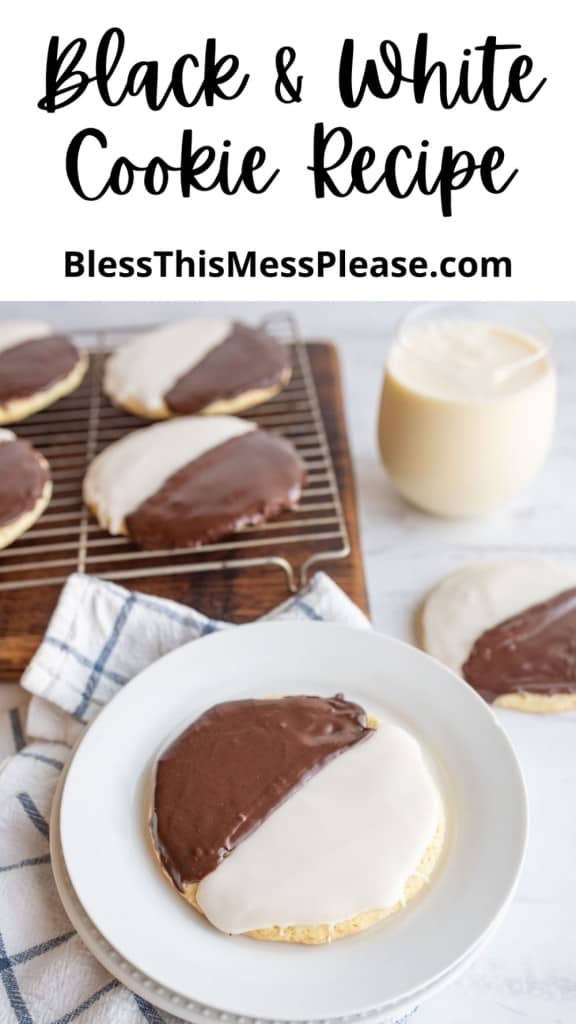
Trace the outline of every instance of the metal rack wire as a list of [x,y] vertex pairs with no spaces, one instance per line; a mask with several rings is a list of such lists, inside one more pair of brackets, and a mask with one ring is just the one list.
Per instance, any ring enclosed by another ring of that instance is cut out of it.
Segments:
[[0,591],[12,591],[44,585],[60,585],[72,571],[87,572],[115,581],[271,565],[284,570],[290,591],[296,590],[317,563],[346,557],[351,550],[336,475],[306,345],[299,339],[296,324],[290,316],[270,317],[264,325],[288,343],[293,350],[293,375],[289,385],[271,400],[246,414],[262,427],[278,433],[292,441],[306,465],[308,475],[299,508],[261,526],[247,528],[220,542],[193,549],[142,551],[125,538],[111,537],[101,530],[82,501],[82,481],[89,463],[108,444],[147,422],[113,407],[101,390],[102,369],[107,350],[140,329],[135,326],[72,332],[80,344],[91,349],[90,368],[80,389],[58,404],[17,425],[17,434],[37,447],[50,462],[55,492],[46,513],[26,535],[0,554]]

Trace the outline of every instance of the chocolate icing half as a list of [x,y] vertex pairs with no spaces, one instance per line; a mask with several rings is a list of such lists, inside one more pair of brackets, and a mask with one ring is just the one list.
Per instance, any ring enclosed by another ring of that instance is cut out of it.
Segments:
[[254,389],[265,389],[281,386],[290,367],[289,350],[266,332],[235,322],[230,335],[178,380],[164,396],[166,404],[171,411],[178,414],[186,414],[198,412],[218,400],[230,399]]
[[576,588],[571,588],[544,602],[532,606],[482,634],[476,642],[463,668],[463,677],[489,701],[505,694],[521,693],[555,695],[576,692]]
[[29,443],[21,440],[0,442],[0,528],[14,522],[35,508],[49,479],[49,471],[46,464],[40,460],[39,455]]
[[332,698],[302,696],[263,700],[251,699],[222,703],[205,712],[166,750],[157,763],[151,827],[157,850],[164,866],[177,887],[182,890],[185,884],[199,881],[211,872],[285,800],[332,759],[370,736],[374,731],[367,726],[366,712],[360,707],[338,695]]
[[256,525],[297,504],[305,477],[305,467],[291,444],[283,439],[261,430],[254,430],[215,446],[171,476],[158,491],[127,517],[126,524],[129,536],[142,547],[156,549],[194,547],[213,541],[247,525]]
[[79,361],[79,353],[70,339],[63,335],[53,335],[22,342],[0,351],[0,403],[7,403],[12,400],[23,399],[52,387],[71,373]]

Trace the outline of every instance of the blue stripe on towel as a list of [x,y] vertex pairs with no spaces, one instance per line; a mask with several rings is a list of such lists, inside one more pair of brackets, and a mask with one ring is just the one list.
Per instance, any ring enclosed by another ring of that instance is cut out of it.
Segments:
[[[71,645],[53,636],[47,635],[45,638],[45,642],[52,646],[54,646],[66,653],[70,654],[80,665],[92,671],[96,668],[96,664]],[[114,683],[121,686],[127,682],[129,678],[117,673],[104,669],[100,669],[100,675]]]
[[23,792],[17,794],[17,798],[29,819],[39,832],[47,838],[49,837],[49,828],[48,823],[42,815],[29,794]]
[[301,597],[296,597],[294,600],[295,607],[302,611],[308,619],[315,621],[323,621],[322,617],[320,616],[312,606]]
[[23,758],[32,759],[60,770],[64,767],[64,763],[56,759],[35,752],[23,750],[19,752],[19,756]]
[[180,625],[188,627],[195,627],[200,635],[203,635],[203,630],[207,627],[214,629],[218,628],[215,623],[207,620],[205,616],[192,610],[188,611],[183,614],[178,612],[175,608],[169,607],[163,607],[155,598],[139,593],[134,595],[138,604],[154,612],[159,616],[175,622]]
[[148,1024],[165,1024],[164,1018],[160,1014],[157,1009],[140,996],[134,994],[134,999],[139,1010]]
[[200,633],[200,637],[206,636],[211,634],[220,630],[221,627],[214,622],[208,621],[203,626]]
[[25,741],[19,709],[18,708],[14,708],[9,711],[10,723],[16,752],[19,752],[25,745]]
[[27,858],[16,863],[0,866],[0,873],[4,873],[26,867],[32,867],[50,863],[51,860],[50,853],[35,857]]
[[110,991],[120,987],[120,983],[116,980],[112,980],[96,992],[81,1004],[61,1017],[57,1020],[52,1022],[52,1024],[69,1024],[97,1002],[101,998]]
[[29,961],[50,951],[51,950],[60,946],[76,935],[75,931],[71,931],[38,944],[10,957],[0,958],[0,968],[13,967]]
[[116,619],[112,631],[101,652],[87,681],[81,700],[73,713],[75,718],[82,721],[101,678],[107,663],[115,648],[122,633],[131,610],[136,602],[136,595],[130,594],[125,600]]
[[0,932],[0,964],[6,962],[6,966],[0,970],[0,981],[4,987],[11,1007],[14,1012],[18,1024],[34,1024],[19,987],[16,976],[10,964],[10,961],[7,955],[2,935]]
[[[176,606],[166,605],[165,599],[160,599],[138,592],[133,595],[138,604],[153,611],[160,616],[184,626],[194,626],[200,630],[206,621],[206,616],[192,609],[188,609],[184,612],[179,612]],[[127,592],[106,580],[98,580],[98,586],[108,589],[117,597]]]

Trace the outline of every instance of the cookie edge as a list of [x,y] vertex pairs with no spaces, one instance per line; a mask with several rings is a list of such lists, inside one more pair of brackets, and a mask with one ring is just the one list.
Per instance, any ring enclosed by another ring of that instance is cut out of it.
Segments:
[[[0,528],[0,551],[8,547],[27,532],[35,524],[45,511],[52,497],[53,487],[51,477],[45,483],[41,494],[33,509],[29,510],[24,515]],[[49,466],[45,458],[36,452],[39,461],[49,470]]]
[[288,366],[283,372],[280,383],[267,388],[254,388],[227,399],[218,399],[191,413],[177,413],[172,411],[164,401],[157,409],[151,409],[136,399],[120,400],[114,394],[113,389],[108,387],[105,376],[103,386],[104,392],[115,407],[136,416],[153,421],[160,421],[180,418],[193,415],[235,415],[265,403],[273,398],[278,394],[290,383],[292,376],[292,367]]
[[9,425],[19,422],[49,407],[75,391],[83,381],[89,366],[89,352],[77,350],[79,358],[71,372],[50,388],[36,392],[25,398],[19,398],[0,405],[0,426]]

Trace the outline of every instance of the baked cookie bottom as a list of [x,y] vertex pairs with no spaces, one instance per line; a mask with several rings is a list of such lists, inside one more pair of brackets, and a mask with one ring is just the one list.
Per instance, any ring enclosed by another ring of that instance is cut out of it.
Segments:
[[492,702],[495,706],[518,711],[539,714],[559,713],[576,709],[576,693],[558,694],[531,694],[525,691],[524,692],[505,694],[498,697]]
[[292,371],[289,367],[283,374],[280,383],[268,388],[255,388],[228,399],[220,399],[193,413],[187,414],[174,413],[164,402],[159,408],[152,410],[135,399],[121,401],[117,399],[112,391],[105,389],[108,397],[115,405],[134,415],[151,420],[164,420],[176,418],[182,415],[235,415],[268,401],[281,392],[290,382],[292,375]]
[[0,405],[0,426],[11,424],[25,419],[46,408],[75,391],[82,381],[87,371],[89,363],[89,357],[87,353],[83,352],[74,368],[68,375],[60,380],[50,388],[40,391],[23,398],[19,398]]
[[[41,495],[33,508],[17,519],[3,526],[0,526],[0,550],[6,548],[31,528],[44,512],[51,498],[53,489],[51,480],[47,480],[45,484]],[[44,465],[45,461],[42,456],[38,456]]]
[[[491,702],[493,706],[526,713],[539,714],[553,714],[576,710],[576,693],[554,694],[535,694],[524,691],[520,692],[499,695]],[[429,653],[426,641],[426,632],[424,626],[424,612],[427,598],[418,607],[414,616],[414,632],[417,645],[425,652]]]

